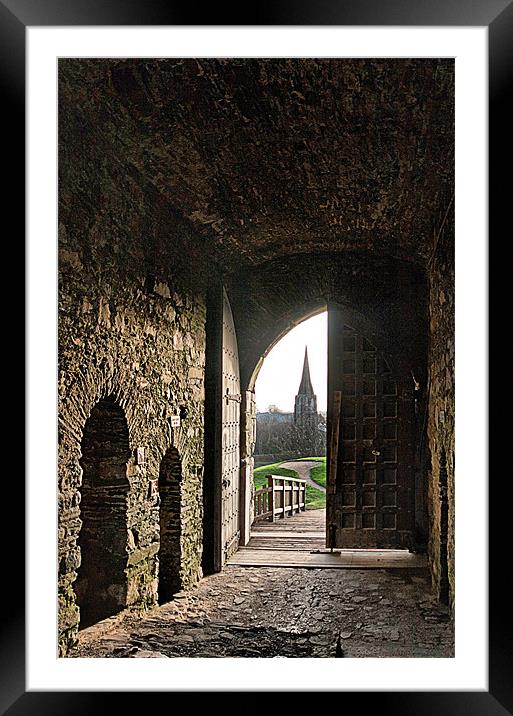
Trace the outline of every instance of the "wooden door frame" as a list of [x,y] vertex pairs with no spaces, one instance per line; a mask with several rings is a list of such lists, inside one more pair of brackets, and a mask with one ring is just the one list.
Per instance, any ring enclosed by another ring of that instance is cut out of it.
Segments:
[[239,490],[239,547],[244,546],[249,542],[251,527],[250,521],[251,485],[248,479],[248,462],[253,459],[253,455],[246,455],[246,433],[248,430],[248,418],[251,420],[248,403],[248,396],[252,394],[243,388],[241,383],[241,394],[242,398],[241,405],[240,422],[239,441],[240,467]]
[[222,568],[222,546],[221,542],[222,516],[222,495],[221,484],[222,462],[222,327],[223,305],[223,285],[221,280],[216,276],[211,278],[207,295],[206,343],[204,423],[205,427],[204,440],[203,519],[203,551],[202,566],[204,574],[219,572]]
[[[225,289],[221,277],[211,277],[207,297],[205,388],[205,435],[204,439],[205,451],[204,460],[205,464],[203,490],[203,553],[202,566],[205,575],[221,571],[223,566],[222,521],[222,474],[223,378],[223,305]],[[245,479],[244,466],[240,458],[239,473],[239,519],[240,545],[245,544],[249,536],[244,527],[247,521],[249,505]],[[242,411],[245,404],[244,399],[241,405],[240,428],[238,435],[240,452],[243,424]]]

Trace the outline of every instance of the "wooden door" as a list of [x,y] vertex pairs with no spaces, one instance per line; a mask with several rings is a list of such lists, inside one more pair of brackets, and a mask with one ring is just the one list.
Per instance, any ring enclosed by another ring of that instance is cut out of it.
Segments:
[[376,337],[372,335],[341,307],[330,306],[328,321],[328,435],[327,546],[346,548],[406,548],[412,545],[414,521],[414,478],[412,441],[414,417],[413,398],[413,383],[404,366],[392,365],[392,359],[378,348]]
[[222,431],[221,484],[221,537],[222,565],[238,549],[240,536],[239,513],[240,465],[240,413],[241,397],[237,340],[231,309],[226,292],[223,291],[222,348]]

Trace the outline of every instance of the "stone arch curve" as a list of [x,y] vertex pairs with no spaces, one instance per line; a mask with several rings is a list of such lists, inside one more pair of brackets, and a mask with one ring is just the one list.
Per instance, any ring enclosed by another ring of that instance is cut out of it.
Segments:
[[[384,352],[403,354],[419,373],[426,374],[426,310],[427,290],[425,274],[418,266],[389,257],[371,255],[367,252],[348,251],[337,253],[300,254],[269,261],[253,268],[250,272],[233,274],[228,281],[227,289],[232,307],[239,345],[242,390],[251,390],[258,371],[258,365],[276,342],[298,323],[331,304],[342,305],[382,339]],[[409,306],[408,314],[404,312],[404,305]]]
[[[272,349],[294,328],[310,318],[330,309],[330,302],[321,299],[315,304],[309,303],[305,305],[298,305],[293,314],[289,313],[276,323],[276,334],[272,336],[269,344],[258,358],[253,357],[253,362],[248,370],[249,376],[247,383],[247,391],[254,391],[257,378],[265,359]],[[374,320],[349,304],[340,304],[346,314],[348,325],[360,331],[377,345],[376,346],[391,364],[398,363],[400,350],[393,345],[385,329]]]
[[267,356],[270,352],[279,342],[283,338],[293,329],[305,321],[327,310],[327,304],[321,300],[318,304],[308,304],[308,306],[302,306],[298,307],[295,313],[287,317],[284,324],[280,324],[277,334],[271,341],[268,346],[257,360],[255,366],[250,374],[248,383],[247,390],[254,391],[257,378],[264,361]]

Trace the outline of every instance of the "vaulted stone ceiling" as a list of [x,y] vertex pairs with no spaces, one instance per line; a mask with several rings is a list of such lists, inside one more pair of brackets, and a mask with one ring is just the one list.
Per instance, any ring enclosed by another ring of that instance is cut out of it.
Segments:
[[437,231],[453,197],[454,125],[454,65],[451,59],[249,59],[73,60],[60,62],[61,141],[79,132],[84,152],[92,141],[105,162],[120,164],[143,186],[150,186],[176,215],[188,221],[201,244],[228,268],[256,264],[288,254],[323,251],[366,250],[423,264],[431,256]]

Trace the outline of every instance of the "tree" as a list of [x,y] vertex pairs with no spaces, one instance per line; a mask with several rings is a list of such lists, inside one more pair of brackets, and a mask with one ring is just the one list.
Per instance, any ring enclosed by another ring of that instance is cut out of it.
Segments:
[[273,415],[263,414],[257,414],[256,446],[255,453],[260,454],[271,454],[294,453],[300,456],[311,456],[324,455],[326,451],[326,418],[322,415],[318,415],[312,420],[302,425],[296,425],[291,421],[287,421],[283,419],[275,420]]

